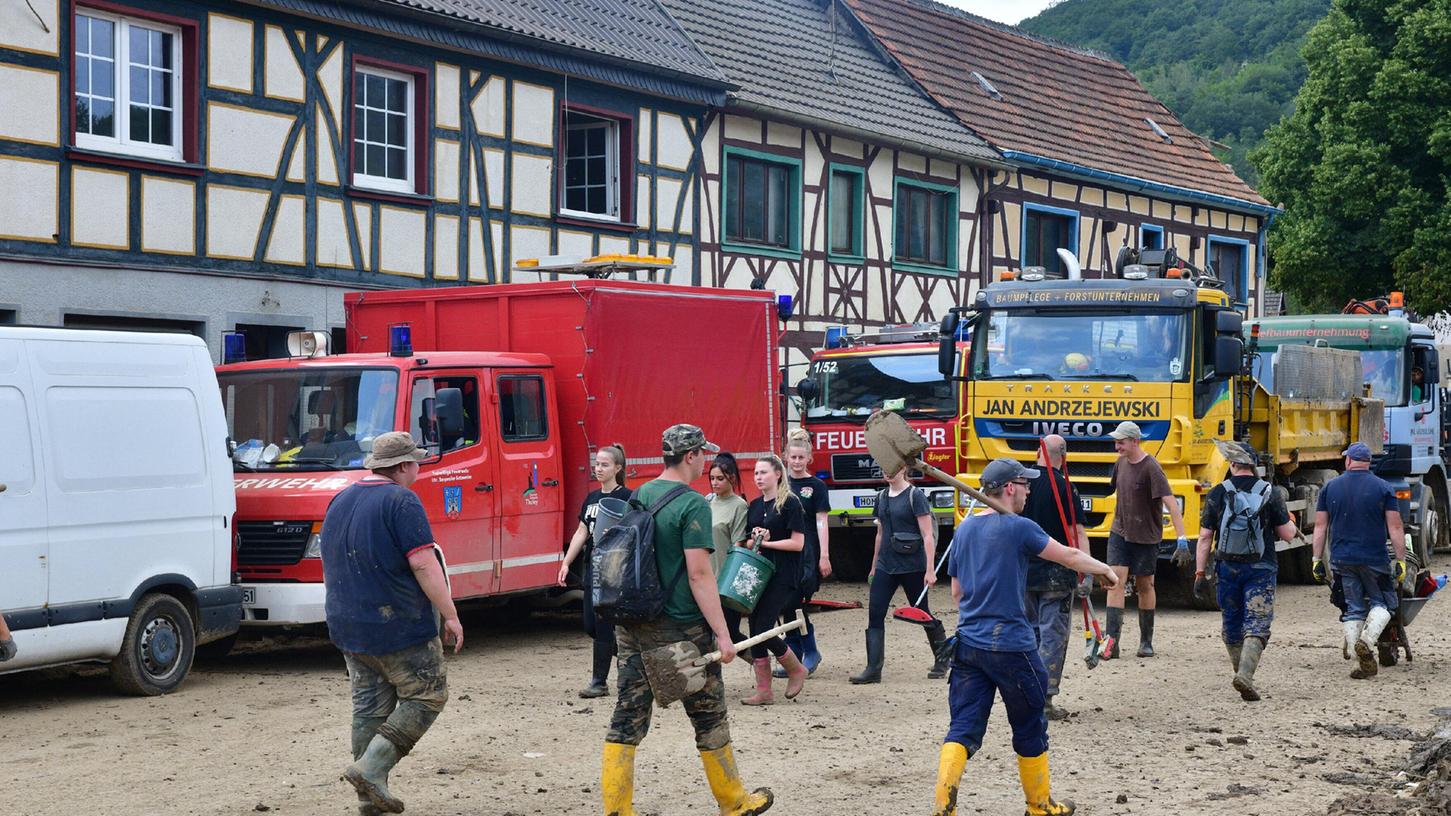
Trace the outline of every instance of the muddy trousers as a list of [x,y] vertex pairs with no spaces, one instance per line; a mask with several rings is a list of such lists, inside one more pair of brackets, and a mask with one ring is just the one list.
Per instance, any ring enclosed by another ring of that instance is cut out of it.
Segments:
[[374,736],[382,736],[398,748],[401,755],[409,753],[444,708],[449,696],[441,642],[436,638],[383,656],[344,653],[350,680],[353,712],[351,742],[354,760],[361,756]]
[[1216,563],[1217,597],[1222,617],[1222,638],[1226,644],[1232,646],[1242,644],[1246,637],[1258,637],[1268,642],[1273,620],[1277,570],[1261,562],[1244,563],[1221,560]]
[[[682,640],[692,641],[703,655],[715,650],[717,641],[703,622],[685,623],[663,619],[646,624],[616,627],[618,649],[618,697],[605,742],[638,746],[648,733],[653,712],[654,696],[645,674],[641,653]],[[713,661],[707,668],[705,688],[684,698],[682,705],[694,728],[698,751],[711,751],[722,748],[730,742],[721,664]]]
[[1047,673],[1046,695],[1051,698],[1059,694],[1059,688],[1065,664],[1071,625],[1073,594],[1071,590],[1031,591],[1026,592],[1025,607],[1029,623],[1034,627],[1038,641],[1038,653]]
[[976,755],[981,745],[996,694],[1001,694],[1013,734],[1012,743],[1015,753],[1022,757],[1037,757],[1048,750],[1048,729],[1044,711],[1047,681],[1046,671],[1036,651],[997,652],[973,648],[959,637],[956,643],[950,680],[950,698],[951,725],[944,741],[964,745],[969,756]]

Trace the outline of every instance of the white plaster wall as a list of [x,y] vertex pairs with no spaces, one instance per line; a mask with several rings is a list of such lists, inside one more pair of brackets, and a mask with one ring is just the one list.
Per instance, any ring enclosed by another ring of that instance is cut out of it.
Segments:
[[469,281],[487,281],[487,262],[484,254],[485,250],[482,219],[470,216],[468,225],[469,235],[468,262],[468,269],[467,273]]
[[264,258],[269,262],[299,266],[305,264],[305,205],[303,197],[287,195],[281,197]]
[[794,148],[800,148],[802,139],[802,129],[792,125],[788,125],[772,121],[767,123],[767,143],[773,145]]
[[353,261],[342,202],[325,198],[317,198],[317,242],[316,257],[318,265],[343,268],[353,268]]
[[267,96],[294,101],[303,101],[305,97],[304,80],[299,66],[288,43],[289,35],[280,27],[268,25],[265,32],[265,87]]
[[339,172],[338,163],[330,142],[325,133],[321,129],[315,142],[317,177],[319,183],[336,186],[339,182]]
[[638,161],[642,163],[650,163],[651,147],[653,143],[654,126],[651,119],[652,109],[648,108],[639,108],[637,116],[637,131]]
[[460,75],[458,67],[442,62],[436,64],[434,79],[435,98],[434,102],[435,120],[437,126],[442,128],[459,129],[459,79]]
[[362,257],[362,267],[367,270],[372,268],[371,246],[372,222],[372,207],[362,203],[354,203],[354,215],[360,240],[360,250]]
[[28,4],[24,2],[14,2],[0,3],[0,46],[33,53],[58,54],[58,39],[60,28],[58,24],[58,0],[31,0]]
[[317,78],[324,95],[328,101],[334,125],[338,129],[341,138],[341,106],[343,98],[342,91],[342,79],[343,51],[342,47],[337,47],[329,56],[318,69]]
[[515,140],[542,146],[554,146],[554,91],[549,87],[516,80],[512,82],[513,92],[513,123],[512,136]]
[[683,171],[688,168],[692,154],[692,146],[683,120],[678,115],[661,111],[658,116],[659,121],[658,132],[658,166]]
[[215,183],[207,185],[207,206],[206,239],[207,254],[213,257],[252,260],[256,248],[261,224],[269,195],[262,191],[224,186]]
[[499,138],[503,138],[505,134],[504,112],[505,88],[506,80],[499,76],[490,76],[471,103],[472,115],[478,132]]
[[501,150],[486,148],[482,151],[485,174],[485,193],[487,200],[481,203],[488,206],[502,206],[504,199],[504,181],[505,153]]
[[424,277],[424,256],[426,218],[425,211],[382,206],[379,221],[379,272],[417,277]]
[[636,223],[643,226],[648,225],[654,210],[649,175],[639,174],[637,178],[635,202],[636,202]]
[[0,157],[0,190],[25,190],[26,196],[10,195],[0,196],[0,237],[53,242],[58,231],[59,169],[55,162]]
[[213,12],[208,14],[207,52],[208,72],[208,84],[213,87],[228,89],[250,94],[252,90],[253,44],[253,25],[251,21]]
[[[491,250],[495,273],[494,279],[489,282],[495,282],[506,279],[507,273],[506,264],[507,260],[504,253],[504,228],[502,223],[497,221],[489,221],[489,228],[491,235]],[[480,266],[482,277],[484,268]]]
[[290,182],[302,183],[306,182],[306,140],[304,136],[298,140],[293,149],[289,160],[286,178]]
[[207,107],[208,123],[208,159],[212,169],[274,179],[278,174],[282,150],[293,121],[291,116],[249,110],[212,101]]
[[517,213],[529,214],[547,218],[551,216],[551,201],[552,162],[551,158],[518,153],[512,155],[512,210]]
[[733,115],[725,115],[725,138],[759,142],[761,137],[761,128],[759,120]]
[[526,225],[514,225],[510,227],[511,256],[505,260],[510,267],[524,259],[537,259],[550,255],[550,233],[548,229]]
[[458,278],[458,218],[437,213],[434,217],[434,263],[433,276],[437,279],[453,280]]
[[[128,229],[129,217],[129,174],[118,171],[75,167],[72,172],[71,187],[72,212],[71,216],[72,242],[77,245],[129,250]],[[0,233],[9,231],[5,226],[0,225]]]
[[682,194],[684,201],[681,211],[681,218],[677,227],[675,227],[676,231],[684,235],[689,235],[694,231],[693,216],[693,185],[684,187]]
[[655,223],[658,228],[667,230],[672,229],[676,219],[676,210],[681,194],[682,182],[664,177],[657,179],[657,197]]
[[629,243],[628,239],[622,237],[602,234],[599,240],[599,254],[603,255],[618,254],[627,254],[629,251]]
[[58,145],[59,123],[58,102],[60,98],[59,73],[11,65],[0,65],[0,138],[45,145]]
[[440,202],[453,203],[459,201],[459,187],[458,182],[460,147],[458,143],[443,139],[435,139],[433,143],[435,168],[434,175],[434,184],[435,196]]
[[556,254],[568,258],[586,258],[593,256],[593,237],[591,233],[568,230],[560,230],[558,234]]
[[143,175],[142,182],[141,244],[143,251],[185,255],[195,255],[195,182]]

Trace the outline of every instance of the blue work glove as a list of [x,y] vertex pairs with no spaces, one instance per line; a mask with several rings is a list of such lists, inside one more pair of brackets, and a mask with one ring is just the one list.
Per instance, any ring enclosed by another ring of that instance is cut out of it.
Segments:
[[1323,584],[1327,583],[1327,571],[1325,563],[1322,559],[1315,559],[1312,563],[1311,575],[1314,581],[1319,584]]
[[1403,582],[1407,573],[1407,566],[1405,560],[1397,560],[1393,561],[1393,574],[1396,582],[1399,583]]
[[1182,567],[1190,565],[1193,561],[1193,557],[1187,537],[1183,536],[1179,536],[1177,540],[1176,550],[1171,557],[1171,562],[1176,566]]
[[0,662],[5,662],[15,657],[18,652],[16,645],[13,639],[8,639],[4,640],[0,640]]

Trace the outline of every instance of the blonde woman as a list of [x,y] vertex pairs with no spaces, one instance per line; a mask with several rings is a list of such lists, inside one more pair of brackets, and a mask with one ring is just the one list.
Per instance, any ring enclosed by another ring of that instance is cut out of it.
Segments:
[[[771,629],[787,607],[797,602],[800,595],[801,552],[804,547],[806,522],[801,502],[790,490],[786,482],[786,467],[779,457],[771,455],[756,462],[753,475],[755,484],[761,495],[748,505],[747,524],[752,536],[761,535],[763,552],[774,564],[774,572],[749,619],[752,635]],[[787,672],[786,698],[791,699],[800,694],[808,673],[796,655],[790,651],[781,637],[776,636],[753,648],[753,665],[756,681],[756,694],[742,701],[746,705],[768,705],[774,702],[770,658],[773,654]]]
[[594,528],[600,501],[605,498],[614,498],[622,501],[630,498],[631,492],[624,484],[626,457],[621,445],[616,444],[603,447],[597,451],[592,464],[593,475],[601,486],[588,494],[579,512],[579,524],[569,544],[560,567],[557,582],[560,587],[566,586],[571,565],[577,557],[583,556],[583,622],[585,631],[593,638],[593,671],[591,683],[578,693],[581,698],[598,698],[609,694],[607,683],[610,665],[616,654],[614,627],[597,619],[592,604],[592,580],[591,555]]
[[[783,458],[789,470],[788,481],[791,492],[801,500],[806,521],[805,542],[801,558],[801,583],[799,600],[784,611],[788,620],[809,602],[819,588],[821,579],[831,574],[828,540],[830,503],[827,485],[809,471],[813,454],[810,433],[799,427],[788,435]],[[814,625],[808,618],[806,633],[793,633],[785,638],[789,648],[800,658],[810,674],[814,673],[822,659],[816,643]],[[785,669],[778,666],[773,676],[785,677]]]

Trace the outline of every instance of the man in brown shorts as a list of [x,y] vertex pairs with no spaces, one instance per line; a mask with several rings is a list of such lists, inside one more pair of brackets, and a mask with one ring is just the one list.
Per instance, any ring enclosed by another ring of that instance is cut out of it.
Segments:
[[1154,657],[1152,642],[1156,601],[1154,582],[1160,543],[1163,537],[1162,513],[1167,513],[1178,536],[1178,552],[1189,553],[1189,545],[1185,534],[1181,508],[1159,463],[1141,447],[1142,431],[1136,423],[1124,420],[1111,434],[1118,457],[1110,481],[1116,497],[1115,513],[1107,546],[1107,561],[1119,578],[1118,583],[1107,591],[1107,625],[1114,644],[1106,658],[1118,658],[1127,576],[1134,575],[1137,589],[1140,629],[1139,657]]

